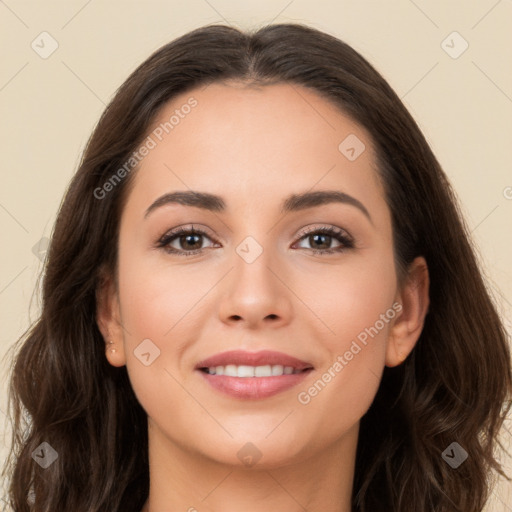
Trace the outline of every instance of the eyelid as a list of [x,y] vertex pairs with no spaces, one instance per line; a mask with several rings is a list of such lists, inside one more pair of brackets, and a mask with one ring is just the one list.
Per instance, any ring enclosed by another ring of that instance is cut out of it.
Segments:
[[216,237],[207,229],[200,225],[191,223],[191,224],[180,225],[168,230],[160,237],[158,241],[160,241],[171,236],[174,236],[183,232],[187,233],[192,232],[205,235],[213,239]]
[[346,238],[353,242],[355,241],[348,231],[342,228],[332,225],[314,225],[312,226],[308,226],[302,230],[298,236],[299,240],[300,239],[307,235],[312,233],[325,231],[330,232],[337,235],[342,235]]

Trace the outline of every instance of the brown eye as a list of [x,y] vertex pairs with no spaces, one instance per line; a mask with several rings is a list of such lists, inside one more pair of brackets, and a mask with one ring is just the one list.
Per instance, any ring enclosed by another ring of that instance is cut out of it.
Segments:
[[205,247],[203,247],[204,238],[211,239],[204,231],[194,228],[179,228],[169,232],[162,236],[158,242],[157,246],[167,251],[167,252],[186,256],[200,253]]
[[[316,228],[306,233],[300,240],[303,240],[310,244],[310,248],[306,247],[301,247],[299,248],[310,249],[315,254],[324,254],[339,253],[354,247],[354,241],[347,233],[334,227],[330,226],[325,228]],[[333,240],[339,243],[336,247],[332,247]]]
[[188,234],[186,235],[180,235],[177,239],[181,248],[190,249],[198,249],[201,244],[202,239],[200,238],[204,235],[198,234]]

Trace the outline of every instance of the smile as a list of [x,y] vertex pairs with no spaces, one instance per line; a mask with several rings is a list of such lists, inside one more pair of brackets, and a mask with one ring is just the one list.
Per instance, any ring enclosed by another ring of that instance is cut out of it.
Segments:
[[248,400],[264,399],[285,391],[299,384],[314,369],[312,364],[308,362],[287,354],[270,350],[262,350],[258,352],[250,352],[242,350],[232,350],[216,354],[196,364],[195,369],[210,386],[215,390],[233,398]]
[[275,365],[254,366],[229,364],[225,366],[217,366],[206,368],[202,368],[202,370],[207,372],[211,375],[223,375],[231,377],[247,378],[250,377],[266,377],[287,375],[300,373],[305,370],[299,370],[295,369],[291,366]]

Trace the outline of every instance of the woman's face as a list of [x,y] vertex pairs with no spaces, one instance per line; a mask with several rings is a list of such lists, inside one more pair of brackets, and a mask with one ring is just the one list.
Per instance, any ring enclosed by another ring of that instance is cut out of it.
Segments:
[[[120,227],[117,294],[112,296],[111,336],[119,347],[116,354],[108,356],[112,365],[126,365],[135,394],[148,415],[152,435],[162,447],[174,445],[217,462],[240,464],[253,460],[270,467],[299,461],[344,440],[356,441],[359,423],[376,394],[384,365],[393,365],[389,343],[401,306],[393,255],[391,218],[375,168],[375,157],[368,133],[310,89],[283,84],[255,88],[217,83],[177,97],[160,112],[145,141],[147,153],[135,175],[122,215]],[[196,366],[202,361],[228,351],[243,351],[240,360],[231,356],[212,363],[218,373],[210,376]],[[194,192],[219,198],[186,205],[172,200],[169,194]],[[250,359],[259,351],[279,352],[275,358]],[[303,373],[282,355],[305,362]],[[276,374],[264,377],[241,377],[255,368],[258,375]],[[318,192],[331,192],[330,200],[319,200]],[[172,237],[176,228],[193,231]],[[293,366],[293,375],[280,367]]]

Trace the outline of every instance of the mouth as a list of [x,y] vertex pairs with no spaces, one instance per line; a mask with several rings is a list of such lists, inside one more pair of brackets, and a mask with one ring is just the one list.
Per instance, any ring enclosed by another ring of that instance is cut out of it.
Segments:
[[250,352],[242,351],[230,351],[216,355],[198,363],[195,368],[214,389],[235,398],[242,399],[260,399],[269,397],[286,390],[296,385],[315,369],[312,364],[282,353],[271,351]]
[[248,378],[271,377],[276,376],[300,374],[313,368],[307,368],[299,370],[291,366],[275,365],[252,366],[246,365],[239,365],[229,364],[231,365],[207,367],[200,368],[200,370],[211,375],[224,375],[229,377]]

